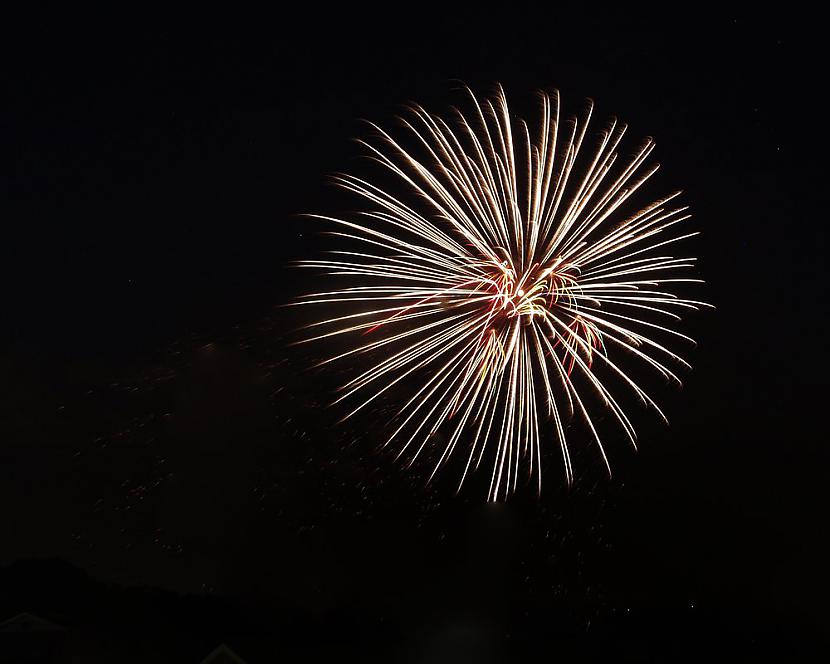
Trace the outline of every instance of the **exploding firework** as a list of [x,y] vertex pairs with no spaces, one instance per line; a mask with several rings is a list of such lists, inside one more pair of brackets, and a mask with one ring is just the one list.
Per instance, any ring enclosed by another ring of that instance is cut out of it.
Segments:
[[396,407],[386,443],[413,462],[427,448],[432,451],[435,472],[457,454],[462,460],[461,482],[486,459],[490,474],[489,499],[499,499],[514,491],[525,472],[541,488],[541,450],[551,445],[560,450],[568,483],[575,476],[565,430],[573,419],[585,422],[610,474],[608,457],[590,413],[595,407],[609,413],[636,447],[634,426],[608,388],[611,377],[666,419],[651,397],[618,364],[618,356],[629,355],[669,381],[681,383],[667,364],[690,366],[659,340],[666,338],[692,339],[666,326],[681,319],[678,312],[703,306],[669,291],[676,283],[700,281],[675,275],[694,266],[695,258],[677,258],[664,254],[671,245],[697,234],[676,232],[690,215],[676,201],[680,191],[631,210],[629,200],[659,168],[647,163],[655,145],[650,138],[628,159],[618,159],[618,148],[627,128],[613,119],[595,138],[588,134],[592,104],[582,117],[561,121],[559,93],[541,94],[541,123],[535,136],[524,121],[511,119],[504,93],[500,87],[492,99],[479,99],[467,88],[471,108],[467,115],[455,109],[450,123],[414,104],[401,119],[410,147],[375,125],[376,140],[360,142],[397,184],[391,187],[350,175],[337,175],[334,182],[365,201],[367,209],[351,219],[312,215],[337,225],[342,250],[332,252],[330,259],[305,261],[302,265],[352,280],[348,286],[304,296],[297,304],[345,303],[360,308],[313,323],[310,341],[352,334],[353,346],[324,363],[365,355],[369,363],[344,385],[338,401],[353,401],[348,418],[388,394],[409,390]]

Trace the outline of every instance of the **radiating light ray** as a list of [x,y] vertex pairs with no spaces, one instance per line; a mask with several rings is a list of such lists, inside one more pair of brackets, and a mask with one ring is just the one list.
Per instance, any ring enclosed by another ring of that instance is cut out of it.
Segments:
[[668,325],[681,319],[680,312],[710,305],[671,293],[674,285],[701,281],[676,274],[695,268],[696,258],[666,255],[666,248],[698,233],[674,234],[675,229],[690,218],[687,206],[676,206],[678,191],[629,213],[630,202],[660,167],[647,164],[656,144],[649,138],[626,160],[619,151],[628,127],[613,120],[595,137],[588,132],[594,104],[581,117],[562,123],[559,93],[541,94],[541,125],[535,133],[523,120],[512,119],[501,87],[491,99],[479,99],[467,88],[472,114],[453,108],[453,120],[447,121],[414,104],[400,121],[407,138],[398,138],[371,122],[377,137],[359,141],[374,162],[399,185],[390,187],[348,174],[334,176],[334,183],[362,199],[368,208],[349,219],[314,214],[309,217],[340,227],[328,234],[351,247],[333,250],[328,258],[300,263],[334,277],[351,277],[364,283],[302,296],[293,305],[367,306],[366,310],[342,312],[306,326],[317,332],[300,343],[347,335],[357,343],[319,364],[360,356],[367,360],[361,371],[344,385],[336,402],[356,401],[345,420],[374,403],[385,393],[406,392],[386,442],[411,464],[427,449],[435,449],[430,479],[459,452],[463,465],[458,489],[486,458],[491,459],[489,499],[502,499],[517,489],[522,467],[541,492],[542,447],[553,443],[559,448],[568,484],[575,474],[565,430],[573,419],[586,424],[610,475],[611,465],[590,412],[595,401],[608,411],[631,444],[637,447],[634,425],[603,379],[615,375],[640,401],[666,419],[653,399],[624,369],[614,355],[640,362],[667,381],[681,382],[667,363],[690,366],[666,345],[668,339],[693,340]]

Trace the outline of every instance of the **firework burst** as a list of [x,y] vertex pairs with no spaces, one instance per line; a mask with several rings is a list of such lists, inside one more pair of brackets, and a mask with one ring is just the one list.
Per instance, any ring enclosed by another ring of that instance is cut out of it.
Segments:
[[411,148],[374,124],[376,140],[360,142],[399,185],[391,188],[351,175],[335,176],[336,184],[363,199],[367,209],[351,219],[314,216],[335,224],[344,248],[325,260],[304,261],[301,265],[357,280],[357,284],[305,296],[297,304],[347,303],[361,309],[322,320],[309,327],[319,330],[307,341],[352,334],[354,346],[323,363],[364,355],[371,361],[344,385],[338,401],[353,401],[348,418],[388,393],[409,390],[391,421],[387,443],[412,462],[428,447],[436,459],[432,475],[456,454],[464,461],[460,483],[487,458],[490,471],[489,499],[499,499],[514,491],[525,472],[541,488],[541,450],[551,444],[558,448],[569,484],[574,475],[565,429],[574,418],[585,422],[610,474],[608,457],[590,413],[597,406],[610,413],[631,443],[636,445],[633,425],[606,385],[610,376],[666,419],[651,397],[617,363],[617,356],[629,355],[670,381],[681,383],[669,365],[689,366],[659,338],[692,339],[666,326],[681,319],[677,313],[703,305],[669,292],[674,283],[700,281],[675,275],[694,266],[694,258],[675,258],[665,253],[672,245],[697,233],[676,232],[690,215],[676,203],[679,191],[631,212],[629,200],[659,168],[647,163],[655,144],[649,139],[628,159],[618,159],[618,148],[627,128],[613,120],[595,137],[587,134],[593,106],[581,117],[561,122],[559,93],[541,94],[541,123],[535,135],[524,121],[512,120],[501,87],[492,99],[479,99],[467,89],[471,108],[467,115],[455,109],[450,123],[414,104],[402,120]]

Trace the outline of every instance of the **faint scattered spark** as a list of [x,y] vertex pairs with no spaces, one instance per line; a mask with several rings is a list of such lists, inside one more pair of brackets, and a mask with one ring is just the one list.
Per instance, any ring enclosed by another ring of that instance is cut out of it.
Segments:
[[495,501],[515,491],[521,473],[534,478],[540,492],[542,445],[551,441],[560,451],[568,484],[575,474],[565,431],[572,418],[585,422],[610,474],[609,460],[592,418],[586,392],[595,395],[634,445],[634,427],[600,375],[611,375],[666,419],[651,397],[617,363],[617,354],[635,358],[668,381],[681,382],[668,364],[690,366],[658,339],[664,336],[694,342],[668,325],[680,320],[679,312],[707,305],[670,292],[677,283],[701,281],[678,274],[695,267],[695,258],[668,255],[671,246],[698,233],[678,231],[690,216],[677,191],[628,213],[623,208],[659,167],[648,163],[655,143],[648,138],[628,161],[617,152],[627,127],[613,120],[601,131],[593,148],[588,147],[592,104],[582,117],[562,121],[558,93],[541,95],[541,123],[536,133],[522,120],[512,119],[501,87],[492,99],[479,99],[468,89],[470,113],[455,110],[450,122],[414,104],[402,121],[413,147],[373,124],[379,138],[361,142],[372,158],[410,192],[402,195],[371,181],[345,173],[334,178],[337,185],[363,199],[368,207],[355,220],[311,214],[339,228],[331,234],[344,243],[330,258],[300,263],[333,276],[356,278],[362,283],[306,295],[297,304],[364,306],[364,310],[328,317],[309,326],[314,331],[305,342],[351,334],[355,345],[320,364],[361,356],[372,359],[344,385],[336,403],[355,400],[347,419],[393,389],[410,387],[410,396],[396,411],[387,442],[413,462],[429,444],[438,451],[431,477],[456,453],[464,460],[459,485],[491,454],[489,498]]

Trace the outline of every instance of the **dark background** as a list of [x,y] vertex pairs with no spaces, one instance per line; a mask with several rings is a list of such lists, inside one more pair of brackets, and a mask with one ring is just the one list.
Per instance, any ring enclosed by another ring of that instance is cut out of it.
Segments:
[[[222,640],[251,660],[469,661],[581,660],[821,659],[828,640],[827,452],[823,394],[826,210],[810,200],[823,162],[819,51],[808,16],[564,14],[556,8],[452,17],[402,5],[386,13],[332,13],[322,8],[243,18],[214,17],[50,16],[6,25],[1,119],[3,268],[0,368],[0,620],[26,610],[62,625],[106,661],[197,661]],[[287,264],[317,255],[324,242],[298,212],[340,212],[355,204],[325,182],[331,172],[362,168],[354,138],[365,135],[364,118],[389,126],[407,100],[441,113],[460,100],[458,80],[485,94],[500,80],[517,112],[532,117],[534,90],[558,87],[570,113],[594,97],[599,120],[619,113],[635,137],[656,136],[660,191],[683,188],[702,236],[693,243],[706,284],[699,294],[718,309],[692,317],[685,329],[699,340],[683,390],[657,390],[672,426],[658,427],[649,413],[637,413],[641,450],[612,441],[613,479],[602,476],[591,453],[578,454],[577,484],[565,489],[557,453],[549,454],[542,498],[527,489],[506,505],[488,505],[475,487],[455,497],[448,483],[425,487],[420,467],[407,471],[376,451],[375,429],[335,425],[340,413],[325,406],[339,377],[307,371],[313,352],[287,346],[300,318],[280,305],[308,289],[308,275]]]

